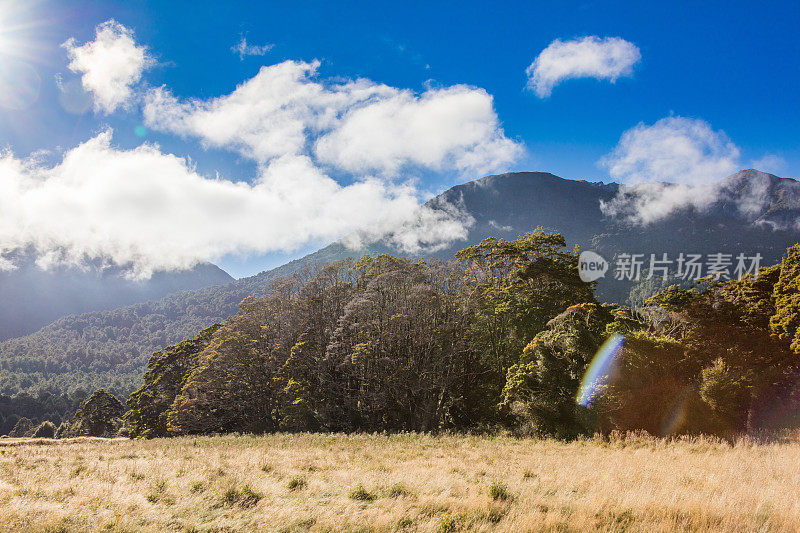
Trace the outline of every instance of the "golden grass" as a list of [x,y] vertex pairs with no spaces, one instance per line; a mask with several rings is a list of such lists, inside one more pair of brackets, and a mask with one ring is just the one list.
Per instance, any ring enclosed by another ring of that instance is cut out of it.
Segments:
[[729,531],[800,531],[800,445],[795,443],[770,444],[738,443],[733,446],[706,438],[675,442],[635,437],[608,442],[591,440],[571,442],[476,436],[279,434],[261,437],[235,436],[141,440],[73,439],[69,441],[0,441],[0,530],[53,531],[99,530],[114,531],[282,531],[493,531],[583,531],[587,530],[628,531],[720,530]]

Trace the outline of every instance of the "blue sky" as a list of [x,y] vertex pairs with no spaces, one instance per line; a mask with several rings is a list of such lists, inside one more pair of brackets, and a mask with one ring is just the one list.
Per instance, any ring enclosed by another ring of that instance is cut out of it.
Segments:
[[[0,3],[0,54],[4,54],[2,32],[14,39],[13,56],[32,67],[41,80],[39,96],[22,110],[0,109],[0,142],[21,159],[39,150],[52,151],[43,158],[55,166],[64,152],[92,138],[106,127],[113,128],[112,146],[127,151],[145,142],[158,144],[160,152],[190,158],[198,173],[232,181],[253,179],[263,162],[221,145],[209,147],[200,134],[179,132],[169,127],[148,127],[137,105],[104,113],[90,106],[83,113],[67,112],[60,103],[56,75],[63,81],[76,80],[80,74],[68,69],[68,50],[60,45],[72,37],[79,46],[94,39],[97,26],[111,19],[130,30],[154,62],[142,74],[141,83],[151,88],[165,86],[178,102],[223,96],[257,75],[261,67],[289,60],[320,63],[315,76],[329,80],[361,79],[420,94],[431,88],[446,88],[462,84],[485,90],[493,99],[493,107],[505,137],[523,149],[503,169],[549,171],[566,178],[610,181],[614,172],[597,162],[615,150],[623,133],[640,124],[651,125],[671,116],[702,120],[714,133],[723,131],[736,150],[735,165],[745,169],[758,161],[783,177],[800,175],[800,41],[795,33],[800,22],[800,4],[793,2],[762,4],[743,2],[602,3],[468,2],[339,3],[329,2],[68,2],[41,2],[20,10]],[[638,47],[641,59],[615,81],[583,77],[556,83],[549,97],[542,98],[526,87],[526,69],[554,40],[569,41],[586,36],[618,37]],[[324,244],[327,235],[312,236],[277,250],[222,254],[216,261],[236,276],[255,273]],[[421,196],[481,176],[465,170],[420,168],[414,173]],[[239,56],[230,49],[244,37],[251,46],[271,45],[264,55]],[[343,185],[359,180],[361,174],[331,170],[329,174]]]

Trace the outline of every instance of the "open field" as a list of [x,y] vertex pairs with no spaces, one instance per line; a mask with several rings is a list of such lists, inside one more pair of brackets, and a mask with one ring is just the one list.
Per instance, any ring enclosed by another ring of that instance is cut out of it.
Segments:
[[509,531],[542,530],[565,531],[596,529],[615,531],[719,530],[736,531],[800,531],[800,444],[729,444],[701,439],[671,442],[645,438],[605,441],[591,440],[568,443],[502,437],[403,435],[364,435],[280,434],[262,437],[236,436],[139,440],[3,441],[0,445],[0,530],[67,531],[81,530],[220,531],[248,530],[323,531],[455,531],[463,529]]

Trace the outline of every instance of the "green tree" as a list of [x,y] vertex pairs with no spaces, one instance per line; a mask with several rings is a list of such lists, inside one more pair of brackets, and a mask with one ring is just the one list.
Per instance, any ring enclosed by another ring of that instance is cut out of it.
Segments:
[[749,380],[739,371],[728,366],[722,358],[718,358],[709,366],[703,369],[700,387],[700,394],[703,400],[711,408],[718,426],[713,431],[719,434],[732,435],[740,432],[745,428],[747,423],[750,395],[747,389]]
[[66,437],[85,436],[114,437],[122,426],[122,418],[124,411],[122,403],[114,396],[102,389],[99,389],[83,402],[73,417]]
[[359,274],[352,259],[330,264],[318,271],[308,271],[302,275],[307,279],[301,279],[302,288],[293,296],[296,302],[293,318],[300,333],[292,345],[287,358],[275,378],[275,385],[279,395],[280,429],[302,431],[317,431],[335,426],[337,408],[330,396],[332,383],[336,382],[338,373],[333,362],[325,356],[330,340],[348,303],[357,289]]
[[770,327],[773,334],[789,345],[794,354],[800,355],[800,244],[787,249],[787,255],[780,264],[780,270],[778,279],[774,286],[774,297],[775,313],[770,319]]
[[[655,307],[666,311],[669,317],[660,328],[686,347],[687,372],[691,373],[694,390],[698,390],[704,381],[703,372],[716,383],[725,383],[730,387],[739,387],[738,392],[724,395],[728,399],[736,399],[735,405],[724,407],[716,400],[715,417],[719,418],[717,426],[728,428],[725,432],[755,430],[767,424],[774,404],[784,402],[791,393],[798,374],[797,359],[790,349],[791,311],[791,299],[787,294],[783,304],[779,304],[785,290],[778,287],[788,284],[791,277],[787,273],[794,268],[791,259],[783,264],[761,269],[758,277],[748,275],[739,280],[722,281],[710,283],[700,291],[685,291],[671,286],[649,300]],[[785,320],[775,319],[783,315]],[[724,368],[724,380],[720,376]]]
[[28,436],[34,429],[33,423],[28,417],[23,417],[18,420],[9,434],[10,437],[19,438]]
[[[599,418],[598,429],[604,433],[613,430],[625,431],[644,430],[653,435],[662,436],[678,433],[690,433],[703,428],[703,416],[698,410],[699,399],[696,390],[696,368],[687,355],[686,347],[671,337],[648,330],[646,324],[640,324],[639,328],[627,326],[622,347],[617,355],[603,395],[597,403]],[[609,329],[614,330],[618,328],[619,318]]]
[[235,432],[258,433],[279,429],[277,393],[274,377],[285,361],[298,333],[292,316],[296,306],[291,295],[298,289],[290,280],[286,280],[285,285],[262,298],[248,298],[242,302],[240,312],[215,332],[208,346],[200,353],[196,364],[189,373],[167,416],[167,430],[172,433],[187,434],[218,432]]
[[333,426],[346,430],[432,430],[473,418],[476,404],[475,395],[481,390],[480,381],[483,368],[468,340],[469,317],[459,299],[462,271],[454,264],[414,262],[385,255],[362,259],[356,266],[361,275],[358,293],[348,302],[327,351],[328,357],[340,372],[340,380],[333,385],[330,395],[339,408]]
[[541,227],[512,241],[498,238],[488,238],[457,253],[456,258],[466,267],[464,297],[474,311],[470,332],[477,349],[493,373],[487,379],[493,388],[491,395],[498,398],[503,387],[508,368],[517,362],[524,348],[540,331],[544,330],[548,322],[570,306],[586,302],[596,303],[593,292],[594,284],[581,281],[578,272],[578,250],[565,251],[566,242],[562,234],[548,234]]
[[133,437],[139,436],[149,438],[168,435],[167,426],[168,412],[191,370],[196,364],[199,353],[207,347],[214,333],[220,328],[222,324],[214,324],[192,338],[166,348],[162,351],[154,353],[149,360],[147,369],[143,378],[144,384],[127,399],[129,410],[123,418]]
[[546,330],[540,332],[524,350],[519,362],[510,368],[503,395],[503,403],[510,407],[520,423],[534,433],[569,438],[590,431],[594,423],[590,410],[576,403],[576,397],[583,377],[596,352],[606,338],[606,326],[612,320],[606,309],[590,302],[572,306],[549,322]]

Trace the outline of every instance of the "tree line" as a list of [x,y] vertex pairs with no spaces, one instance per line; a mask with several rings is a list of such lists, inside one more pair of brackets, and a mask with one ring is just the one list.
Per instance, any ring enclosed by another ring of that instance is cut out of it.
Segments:
[[[677,433],[713,433],[727,436],[776,429],[793,424],[797,406],[800,341],[800,247],[791,248],[782,263],[737,281],[706,279],[693,288],[666,287],[637,310],[596,302],[592,286],[578,279],[578,250],[566,250],[563,236],[538,229],[515,240],[489,238],[458,253],[454,262],[415,261],[384,254],[343,261],[281,279],[264,297],[244,299],[239,314],[151,357],[142,387],[130,396],[125,418],[132,435],[147,437],[217,432],[430,430],[503,427],[544,435],[566,437],[617,430],[645,430],[657,435]],[[616,334],[621,341],[607,372],[598,378],[591,402],[575,401],[587,371],[602,344]]]
[[[646,300],[640,309],[597,302],[593,284],[582,283],[577,272],[578,250],[566,250],[564,237],[540,229],[513,240],[490,238],[459,252],[454,261],[415,261],[381,253],[337,262],[276,280],[264,296],[244,298],[237,314],[151,356],[140,388],[127,398],[127,413],[108,407],[91,411],[97,416],[113,412],[109,428],[142,437],[231,432],[258,433],[277,431],[423,431],[510,428],[522,433],[570,438],[600,432],[644,430],[656,435],[703,433],[732,437],[746,433],[773,432],[796,426],[800,392],[800,245],[790,248],[781,263],[736,281],[705,279],[693,287],[668,286]],[[90,423],[72,421],[73,433],[90,431]]]

